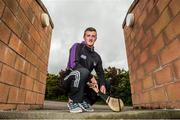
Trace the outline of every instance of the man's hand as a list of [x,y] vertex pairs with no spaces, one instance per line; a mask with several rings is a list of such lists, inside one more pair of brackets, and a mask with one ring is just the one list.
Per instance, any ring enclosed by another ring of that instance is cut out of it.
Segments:
[[98,87],[97,81],[94,76],[91,78],[91,84],[92,82],[95,86],[95,87],[99,88]]
[[103,84],[100,88],[100,91],[105,94],[106,94],[106,88]]
[[97,81],[94,76],[91,78],[91,83],[96,84],[97,84]]

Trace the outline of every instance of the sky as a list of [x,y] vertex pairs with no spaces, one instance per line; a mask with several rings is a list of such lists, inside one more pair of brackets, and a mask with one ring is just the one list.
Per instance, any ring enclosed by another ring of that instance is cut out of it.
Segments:
[[49,58],[48,71],[50,73],[57,74],[61,69],[64,70],[67,65],[69,54],[69,49],[74,43],[83,41],[83,34],[84,30],[88,27],[92,27],[96,28],[97,32],[97,40],[95,44],[95,50],[101,57],[103,64],[103,68],[114,67],[128,70],[127,59],[124,39],[122,25],[126,14],[133,0],[42,0],[48,11],[54,24],[54,27],[51,40],[51,45]]

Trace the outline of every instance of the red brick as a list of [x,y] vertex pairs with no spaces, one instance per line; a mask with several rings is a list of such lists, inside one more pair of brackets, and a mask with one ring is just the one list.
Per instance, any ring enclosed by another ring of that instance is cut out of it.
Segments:
[[11,87],[9,93],[8,99],[8,103],[17,103],[18,94],[19,88],[13,87]]
[[19,3],[21,7],[27,16],[30,22],[32,23],[34,18],[35,17],[33,12],[31,8],[27,2],[26,0],[20,0]]
[[30,65],[30,63],[26,61],[25,66],[25,70],[23,71],[27,74],[31,73],[30,72],[31,63]]
[[180,19],[180,14],[178,14],[170,23],[165,30],[165,32],[169,40],[171,40],[175,38],[175,37],[179,35],[180,31],[179,27],[176,26],[180,26],[180,21],[179,23]]
[[34,81],[31,77],[23,75],[22,76],[21,83],[20,87],[25,89],[32,90],[33,88]]
[[44,53],[43,52],[39,45],[37,44],[35,44],[34,52],[36,53],[38,57],[42,57],[40,56]]
[[27,90],[26,95],[25,103],[30,104],[35,104],[37,96],[37,93],[31,92],[32,91],[28,91]]
[[149,14],[153,9],[154,11],[153,7],[157,4],[157,0],[150,0],[148,3],[147,7],[146,8]]
[[[129,64],[129,67],[134,60],[134,58],[133,54],[132,54],[128,56],[128,66]],[[40,63],[40,62],[39,61],[39,63]]]
[[145,64],[144,68],[146,73],[150,73],[157,69],[159,66],[158,58],[155,56],[153,56],[149,59],[148,60]]
[[142,52],[140,55],[139,61],[140,65],[141,65],[148,60],[148,51],[147,50],[149,49],[146,49],[143,51]]
[[28,4],[31,6],[33,1],[34,0],[27,0]]
[[8,95],[9,90],[9,86],[4,84],[0,83],[0,102],[6,103]]
[[[135,36],[135,33],[132,31],[130,34],[130,38],[133,40]],[[47,42],[48,44],[50,43],[48,42]],[[49,39],[48,38],[48,40],[49,40]]]
[[1,71],[0,81],[1,81],[8,84],[18,86],[20,86],[20,82],[21,74],[15,70],[8,66],[4,65],[3,64],[2,73]]
[[0,62],[0,75],[1,73],[3,64]]
[[15,0],[11,1],[13,0],[4,0],[4,2],[9,9],[13,12],[14,12],[14,14],[17,12],[18,8],[18,2]]
[[33,91],[41,93],[44,93],[45,89],[45,85],[37,81],[34,81]]
[[14,67],[15,63],[16,53],[12,50],[10,48],[6,47],[5,49],[4,56],[4,61],[3,62],[13,67]]
[[37,79],[37,68],[33,65],[31,65],[30,68],[30,73],[29,74],[32,78]]
[[0,40],[7,44],[8,44],[9,39],[11,31],[9,29],[0,19]]
[[30,105],[18,104],[17,103],[17,108],[15,108],[19,111],[26,111],[30,109]]
[[165,45],[163,38],[163,36],[161,33],[156,40],[155,39],[151,45],[150,50],[152,55],[158,54],[158,53]]
[[180,82],[176,82],[174,83],[173,83],[167,86],[167,92],[168,96],[171,101],[179,101],[180,100],[180,96],[178,88],[179,90],[180,86]]
[[151,96],[152,103],[153,102],[164,102],[168,100],[168,99],[165,92],[163,88],[157,88],[155,89],[154,89],[150,92]]
[[4,62],[4,57],[5,51],[7,46],[2,42],[0,40],[0,61]]
[[24,10],[19,7],[18,12],[17,10],[16,16],[18,20],[19,22],[20,20],[22,27],[23,25],[23,31],[29,32],[30,26],[32,25],[30,21],[28,19],[23,11]]
[[21,40],[27,45],[25,46],[27,46],[33,51],[35,48],[35,42],[29,33],[25,31],[23,31]]
[[149,1],[150,0],[141,0],[143,1],[139,1],[138,4],[138,5],[140,9],[140,11],[144,11],[145,6],[147,6],[147,5]]
[[180,6],[179,8],[180,4],[180,1],[178,0],[172,0],[170,4],[169,5],[170,8],[173,14],[173,17],[174,15],[175,17],[180,10]]
[[156,82],[158,85],[166,83],[173,81],[173,78],[171,66],[167,66],[163,68],[155,73]]
[[154,36],[156,37],[163,29],[167,26],[171,19],[170,16],[170,12],[168,8],[166,8],[158,19],[155,23],[156,24],[153,24],[152,28]]
[[134,90],[135,94],[138,94],[142,92],[142,81],[136,81],[134,84]]
[[130,83],[133,83],[136,79],[136,74],[135,73],[131,73],[130,76]]
[[19,38],[21,35],[22,30],[22,26],[21,25],[17,19],[9,9],[9,8],[6,7],[4,12],[3,15],[2,19],[9,27],[10,28],[18,35]]
[[143,78],[144,78],[145,73],[143,67],[141,65],[141,67],[137,69],[137,71],[136,75],[138,80],[142,79]]
[[142,50],[143,50],[148,47],[149,44],[152,40],[152,34],[150,30],[146,32],[145,37],[141,42],[141,46]]
[[[140,30],[140,31],[136,33],[136,35],[135,37],[136,43],[134,44],[138,44],[139,40],[140,42],[143,37],[145,33],[144,34],[144,30],[142,26]],[[137,45],[135,45],[135,46],[136,46]]]
[[132,51],[134,52],[134,56],[137,57],[140,53],[141,51],[139,46],[138,46]]
[[144,92],[146,93],[142,93],[140,97],[141,104],[144,103],[150,103],[150,93],[148,92]]
[[139,104],[140,103],[140,99],[139,95],[132,95],[132,98],[133,106]]
[[11,87],[9,92],[8,103],[24,103],[25,99],[26,91],[24,89],[20,89],[15,87]]
[[37,56],[29,49],[27,49],[26,58],[29,62],[36,66],[37,66]]
[[38,31],[33,27],[35,26],[31,26],[30,31],[31,32],[29,32],[35,41],[39,44],[41,43],[41,39],[39,34]]
[[14,34],[12,34],[10,39],[9,46],[17,52],[24,57],[25,57],[26,51],[26,47],[22,41]]
[[134,48],[134,41],[132,41],[128,49],[129,49],[130,54],[131,52]]
[[161,62],[163,65],[168,63],[174,60],[180,56],[180,51],[179,50],[180,46],[180,42],[179,39],[176,39],[164,49],[162,51],[160,55],[161,61]]
[[134,94],[135,93],[134,88],[134,84],[133,83],[129,84],[131,85],[131,94]]
[[132,72],[136,70],[138,66],[138,61],[136,59],[133,63],[132,61],[131,67],[130,67]]
[[39,81],[45,84],[46,82],[47,75],[41,72],[40,73],[40,77]]
[[161,13],[167,6],[171,0],[159,0],[157,3],[157,7],[160,14],[161,14]]
[[38,60],[38,64],[39,68],[42,72],[45,72],[47,69],[47,65],[43,62],[40,60]]
[[169,105],[172,110],[172,108],[175,109],[179,109],[180,107],[180,102],[176,101],[178,102],[171,102]]
[[3,11],[5,7],[5,5],[3,1],[1,0],[0,1],[0,18],[1,18]]
[[41,8],[40,7],[37,3],[36,1],[32,1],[30,5],[30,6],[32,9],[32,10],[38,19],[40,20],[40,16],[42,12]]
[[154,85],[153,81],[152,76],[150,76],[146,77],[143,81],[143,89],[145,89],[145,90],[153,87]]
[[44,95],[42,94],[37,94],[36,104],[44,104]]
[[180,59],[179,59],[175,61],[174,64],[174,69],[176,78],[179,79],[180,77]]
[[0,104],[0,109],[3,110],[12,110],[16,109],[16,104]]
[[39,109],[43,109],[43,104],[39,105],[35,104],[37,105],[30,105],[31,110],[32,109],[37,109],[35,110]]
[[[157,21],[157,20],[159,17],[158,12],[156,7],[152,9],[152,10],[145,19],[144,21],[147,21],[143,23],[144,30],[147,31],[149,28],[150,30],[150,28],[155,21]],[[150,6],[150,4],[147,5]],[[154,0],[152,0],[152,1],[153,1]],[[150,0],[150,2],[151,2],[151,1]]]
[[25,73],[25,66],[26,62],[25,59],[21,58],[23,57],[17,56],[16,58],[15,65],[15,69],[21,72]]
[[20,103],[25,103],[26,92],[27,91],[23,89],[19,89],[18,93],[17,102]]

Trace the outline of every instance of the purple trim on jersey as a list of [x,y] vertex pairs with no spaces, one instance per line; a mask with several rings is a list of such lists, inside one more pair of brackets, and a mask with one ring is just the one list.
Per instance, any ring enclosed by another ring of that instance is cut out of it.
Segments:
[[76,64],[75,63],[75,59],[76,53],[77,43],[76,43],[71,47],[70,52],[70,56],[68,64],[68,68],[74,68]]

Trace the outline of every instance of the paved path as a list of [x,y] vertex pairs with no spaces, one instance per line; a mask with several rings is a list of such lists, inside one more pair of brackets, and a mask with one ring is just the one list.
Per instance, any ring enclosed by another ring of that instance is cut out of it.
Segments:
[[44,108],[45,109],[39,110],[19,111],[0,111],[0,118],[5,119],[9,118],[12,119],[155,119],[153,118],[160,119],[169,119],[176,118],[176,119],[180,118],[180,110],[173,110],[175,109],[165,110],[161,109],[157,110],[133,110],[132,107],[125,107],[124,111],[120,112],[113,112],[105,105],[95,105],[92,107],[96,110],[93,112],[73,113],[69,113],[69,112],[66,106],[66,104],[67,103],[63,102],[45,101]]

